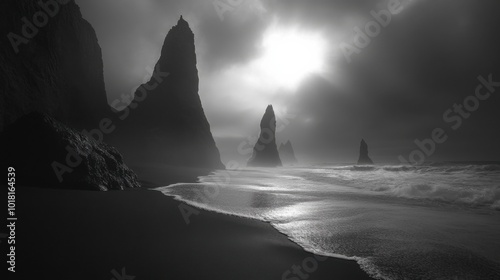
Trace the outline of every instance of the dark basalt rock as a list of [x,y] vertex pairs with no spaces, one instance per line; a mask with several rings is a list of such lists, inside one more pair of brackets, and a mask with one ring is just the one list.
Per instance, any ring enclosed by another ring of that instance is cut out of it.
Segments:
[[0,135],[2,154],[2,160],[3,164],[14,167],[16,171],[16,184],[26,186],[38,186],[54,188],[97,190],[122,190],[126,188],[135,188],[140,187],[136,174],[125,165],[119,152],[114,148],[90,138],[85,135],[74,130],[44,114],[34,112],[20,118],[14,123],[6,127],[5,131]]
[[360,145],[360,153],[358,161],[358,165],[372,165],[374,164],[372,160],[370,158],[368,154],[368,147],[363,138]]
[[[134,101],[122,112],[118,112],[119,117],[131,113],[125,118],[122,136],[113,142],[127,157],[135,161],[148,162],[156,162],[169,165],[203,168],[212,168],[223,169],[224,167],[220,159],[220,155],[210,130],[210,126],[205,115],[198,92],[199,88],[199,81],[194,36],[187,22],[181,17],[176,25],[167,33],[161,53],[150,81],[140,86],[136,93]],[[122,143],[124,138],[129,139],[128,143]]]
[[295,154],[291,141],[288,141],[284,144],[280,144],[279,150],[279,154],[282,161],[285,164],[293,165],[298,163],[298,161],[295,156]]
[[274,111],[272,105],[269,105],[261,121],[260,125],[261,131],[260,136],[254,148],[253,155],[248,162],[248,166],[259,167],[272,167],[283,166],[277,149],[276,140],[276,119]]
[[[27,0],[2,0],[0,4],[0,33],[3,37],[0,43],[0,130],[20,117],[32,111],[42,112],[59,120],[80,128],[95,128],[103,114],[110,112],[107,102],[103,74],[103,63],[100,49],[94,29],[82,16],[79,8],[73,0],[63,1],[42,1],[57,4],[44,9],[37,1]],[[47,15],[47,22],[43,22],[43,16],[33,17],[38,13]],[[69,2],[63,5],[58,2]]]

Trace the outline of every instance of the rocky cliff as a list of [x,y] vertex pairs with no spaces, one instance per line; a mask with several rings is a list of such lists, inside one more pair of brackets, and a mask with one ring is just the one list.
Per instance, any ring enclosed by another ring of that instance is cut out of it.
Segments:
[[94,29],[82,16],[78,7],[73,0],[57,1],[5,0],[0,2],[0,34],[4,37],[0,42],[0,120],[0,132],[4,126],[13,122],[21,116],[33,111],[43,112],[59,120],[81,128],[97,127],[97,122],[108,110],[103,74],[103,63],[100,49]]
[[283,164],[286,164],[293,165],[298,163],[297,159],[296,159],[294,150],[291,141],[288,141],[285,143],[280,144],[279,150],[279,154]]
[[101,52],[94,29],[82,16],[79,8],[73,0],[46,0],[42,1],[20,0],[7,0],[0,3],[0,32],[4,39],[0,40],[0,136],[0,162],[4,165],[13,166],[16,170],[16,184],[21,186],[26,185],[74,189],[109,190],[119,190],[129,187],[139,187],[136,175],[123,162],[122,157],[117,150],[105,144],[97,142],[72,129],[94,129],[100,127],[102,116],[112,113],[107,103],[103,74],[103,64]]
[[368,147],[363,138],[360,144],[360,153],[357,165],[372,165],[374,164],[372,160],[370,158],[368,154]]
[[187,22],[181,17],[176,25],[168,33],[165,39],[161,53],[150,81],[138,88],[133,101],[128,108],[117,114],[124,121],[123,136],[129,139],[128,143],[118,143],[119,148],[129,157],[141,162],[148,161],[153,161],[170,165],[206,168],[225,168],[221,162],[219,152],[210,130],[210,126],[203,109],[199,94],[199,82],[194,35]]
[[15,168],[17,185],[28,186],[39,186],[55,188],[98,190],[121,190],[128,188],[140,187],[135,174],[123,162],[121,154],[114,148],[103,143],[94,140],[72,129],[44,114],[34,112],[20,118],[12,124],[7,126],[0,136],[0,145],[5,155],[0,160],[4,164]]
[[259,138],[254,148],[253,154],[248,162],[248,166],[261,167],[272,167],[283,166],[277,149],[276,140],[276,119],[274,111],[272,105],[269,105],[266,110],[260,124],[260,128],[261,130]]

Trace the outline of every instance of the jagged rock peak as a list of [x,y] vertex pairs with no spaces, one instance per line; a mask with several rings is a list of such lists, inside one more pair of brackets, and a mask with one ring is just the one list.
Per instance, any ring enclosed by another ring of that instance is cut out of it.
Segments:
[[184,19],[182,15],[181,15],[179,20],[178,21],[178,25],[187,25],[189,26],[188,22]]
[[372,165],[374,164],[372,160],[370,158],[368,152],[368,146],[364,139],[362,139],[360,145],[360,153],[358,161],[358,165]]
[[259,139],[255,145],[253,154],[248,163],[248,166],[263,167],[273,167],[282,166],[282,164],[277,147],[276,142],[276,119],[272,104],[268,106],[260,123],[261,130]]
[[190,27],[188,22],[184,19],[182,15],[181,15],[176,25],[171,28],[169,32],[169,33],[176,30],[181,30],[189,34],[193,34],[193,33]]
[[176,25],[171,28],[166,36],[162,47],[160,59],[158,61],[156,70],[160,70],[164,72],[169,72],[172,76],[179,72],[190,72],[191,75],[198,75],[197,68],[196,67],[197,63],[195,43],[195,37],[187,21],[181,16]]
[[272,105],[268,105],[268,106],[262,119],[260,125],[261,129],[264,128],[269,128],[275,131],[276,127],[276,120],[274,110]]
[[[134,102],[141,105],[134,109],[134,114],[127,118],[128,136],[133,135],[137,138],[134,142],[138,143],[143,149],[139,152],[134,145],[125,147],[121,149],[128,157],[135,158],[144,162],[153,161],[175,166],[180,166],[224,169],[221,159],[210,129],[210,125],[205,115],[199,94],[199,81],[195,42],[195,36],[182,16],[176,25],[167,34],[161,51],[161,55],[155,67],[155,72],[147,83],[140,86],[136,93]],[[148,93],[144,100],[144,92]]]

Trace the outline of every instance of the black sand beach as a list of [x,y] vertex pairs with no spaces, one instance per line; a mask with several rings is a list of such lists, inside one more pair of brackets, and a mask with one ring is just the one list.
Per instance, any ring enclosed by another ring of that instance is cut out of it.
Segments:
[[[281,234],[268,224],[258,221],[199,210],[199,215],[192,215],[190,225],[186,224],[178,208],[179,202],[156,191],[145,189],[114,192],[72,191],[17,187],[18,202],[17,255],[17,276],[57,279],[116,279],[116,275],[133,276],[138,280],[144,279],[302,279],[370,279],[354,261],[330,258],[324,261],[317,261],[318,267],[314,269],[313,254],[308,253]],[[301,267],[303,278],[291,271],[293,265]],[[314,271],[307,273],[301,265],[307,259],[308,270]],[[112,274],[113,269],[119,274]]]

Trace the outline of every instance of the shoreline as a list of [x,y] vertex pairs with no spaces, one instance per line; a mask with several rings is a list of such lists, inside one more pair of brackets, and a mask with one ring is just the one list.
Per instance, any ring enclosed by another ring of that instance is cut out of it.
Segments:
[[[24,276],[49,276],[53,279],[113,279],[113,271],[121,274],[123,268],[127,275],[134,276],[136,280],[173,279],[302,279],[300,273],[306,273],[309,279],[372,279],[360,267],[356,261],[339,258],[316,256],[308,252],[266,222],[194,208],[200,213],[191,216],[189,226],[185,221],[178,207],[181,202],[158,191],[146,188],[122,191],[102,192],[46,189],[30,187],[18,187],[18,209],[19,225],[17,231],[17,242],[16,273]],[[153,178],[151,187],[160,181]]]
[[[301,248],[306,252],[313,254],[316,253],[308,251],[295,241],[286,234],[273,227],[271,222],[258,219],[254,217],[243,216],[237,215],[233,213],[225,212],[218,210],[209,209],[209,208],[201,206],[195,204],[184,200],[175,195],[167,194],[162,194],[165,196],[172,199],[176,202],[181,204],[185,204],[189,206],[193,207],[201,211],[212,213],[219,215],[226,215],[232,217],[244,219],[249,219],[249,220],[267,224],[271,226],[275,230],[284,237]],[[341,259],[351,261],[357,261],[356,257],[351,257],[340,255],[336,255],[332,254],[331,256],[325,256],[325,257]],[[161,192],[161,191],[156,189],[156,187],[153,187],[148,190]],[[163,187],[168,187],[167,185]],[[183,184],[185,183],[180,183]]]

